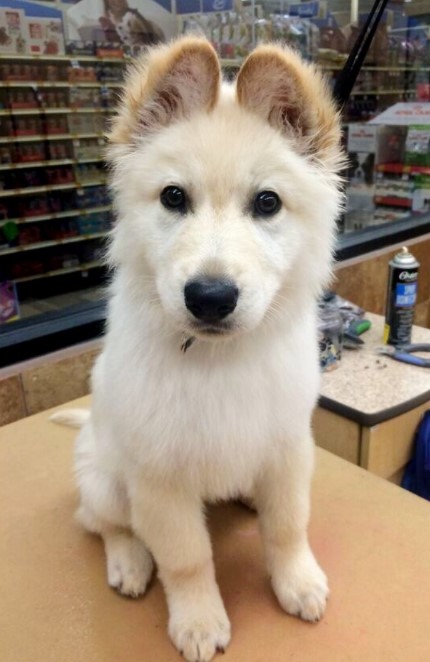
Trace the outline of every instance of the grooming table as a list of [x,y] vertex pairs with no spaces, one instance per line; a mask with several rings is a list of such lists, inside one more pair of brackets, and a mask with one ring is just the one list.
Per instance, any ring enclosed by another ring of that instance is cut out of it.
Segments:
[[[211,509],[209,517],[218,579],[232,625],[232,641],[224,657],[215,658],[227,662],[424,662],[430,659],[430,504],[324,450],[318,449],[310,538],[317,557],[330,578],[331,594],[325,618],[317,625],[306,624],[283,613],[272,594],[264,569],[256,516],[240,505],[230,504]],[[78,500],[72,477],[72,443],[76,431],[49,423],[47,411],[0,429],[0,578],[1,594],[0,617],[0,658],[1,662],[178,662],[179,656],[167,638],[166,627],[167,611],[160,583],[154,579],[146,596],[136,601],[119,597],[106,584],[102,541],[82,531],[72,518]],[[85,397],[66,406],[85,406],[89,399]]]
[[[384,317],[367,312],[365,317],[372,322],[372,328],[361,336],[366,344],[359,350],[344,350],[338,369],[323,374],[319,406],[315,411],[313,425],[317,445],[372,472],[377,475],[397,484],[401,483],[405,468],[412,455],[415,431],[424,412],[430,408],[430,369],[413,366],[376,354],[375,347],[382,345]],[[430,329],[413,326],[412,339],[414,343],[430,343]]]

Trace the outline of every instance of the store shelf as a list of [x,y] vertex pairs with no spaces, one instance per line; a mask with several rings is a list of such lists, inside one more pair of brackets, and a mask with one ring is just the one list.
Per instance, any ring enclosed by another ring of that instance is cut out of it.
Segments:
[[350,96],[365,95],[396,95],[401,94],[416,95],[416,90],[394,89],[381,89],[377,90],[367,90],[353,91]]
[[[0,54],[0,61],[8,61],[12,60],[16,61],[55,62],[71,62],[75,61],[79,63],[112,63],[124,65],[136,59],[128,55],[118,56],[103,56],[91,55],[69,54],[60,55],[32,54],[14,54]],[[409,72],[424,71],[430,71],[430,67],[411,66],[405,63],[404,65],[365,65],[360,69],[363,71],[405,71]],[[344,61],[334,62],[318,61],[318,55],[315,63],[323,69],[332,70],[338,70],[342,69],[344,65]],[[243,62],[243,58],[220,58],[221,65],[225,67],[240,67]]]
[[121,88],[124,84],[120,81],[114,82],[102,82],[98,81],[90,82],[84,82],[76,81],[78,82],[56,81],[0,81],[0,88],[20,88],[24,87],[45,88],[74,88],[72,87],[100,88],[104,87]]
[[18,169],[25,169],[43,167],[51,167],[56,166],[71,165],[91,163],[95,163],[104,161],[104,159],[100,157],[96,158],[86,159],[78,159],[80,160],[72,159],[51,160],[28,162],[12,163],[0,164],[0,171],[6,171]]
[[410,208],[412,207],[412,200],[408,198],[403,198],[392,196],[375,196],[374,200],[376,205],[377,204],[391,206],[395,207]]
[[423,166],[405,165],[401,163],[391,163],[387,164],[380,164],[376,166],[376,171],[391,174],[421,174],[430,175],[430,167]]
[[80,264],[79,266],[66,268],[50,271],[30,276],[13,279],[12,282],[17,284],[30,281],[51,277],[59,276],[75,272],[81,272],[96,268],[100,268],[104,266],[103,262],[99,260],[89,262]]
[[430,72],[430,67],[414,67],[406,65],[403,66],[399,65],[396,66],[364,66],[360,69],[363,71],[387,71],[406,72],[404,73],[413,72]]
[[84,187],[99,186],[107,184],[105,179],[101,180],[79,183],[76,182],[72,183],[53,185],[48,185],[32,187],[25,187],[0,191],[0,198],[12,197],[13,196],[29,195],[59,190],[76,189]]
[[[86,55],[73,54],[57,55],[36,55],[24,54],[20,55],[12,54],[0,54],[0,61],[8,61],[12,60],[17,61],[56,62],[71,62],[75,61],[79,63],[112,63],[124,65],[136,59],[128,55],[120,56],[108,56]],[[240,67],[244,59],[236,58],[221,58],[221,65],[227,67]]]
[[12,218],[0,221],[0,227],[6,223],[24,224],[49,221],[51,220],[67,218],[78,216],[84,216],[111,211],[112,207],[111,205],[103,205],[105,206],[88,207],[84,209],[76,209],[59,212],[55,212],[43,215]]
[[106,237],[107,232],[98,232],[100,233],[84,234],[57,240],[51,240],[12,247],[5,249],[0,249],[0,257],[9,254],[25,252],[33,250],[38,250],[52,247],[53,246],[79,242],[89,240],[97,239],[102,237]]
[[67,54],[63,55],[29,54],[0,54],[0,61],[7,61],[11,60],[18,61],[36,61],[43,62],[45,61],[49,62],[53,61],[68,62],[74,61],[81,62],[119,63],[117,64],[123,64],[131,59],[127,56],[106,56]]
[[0,116],[25,116],[39,114],[47,115],[62,114],[88,114],[107,113],[114,112],[114,108],[79,108],[59,107],[57,108],[46,108],[12,109],[6,109],[0,110]]
[[39,134],[20,136],[14,136],[0,137],[0,144],[19,142],[28,142],[56,140],[69,140],[91,138],[105,138],[105,134],[100,132],[92,132],[90,133],[79,133],[53,134],[47,135]]

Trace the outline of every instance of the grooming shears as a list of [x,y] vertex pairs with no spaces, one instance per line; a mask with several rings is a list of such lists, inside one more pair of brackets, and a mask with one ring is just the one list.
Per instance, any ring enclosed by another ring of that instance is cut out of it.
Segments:
[[394,346],[387,345],[376,348],[376,353],[388,356],[398,361],[421,367],[430,368],[430,359],[423,358],[419,356],[415,356],[415,352],[426,352],[430,353],[430,343],[416,343],[412,344],[409,344]]

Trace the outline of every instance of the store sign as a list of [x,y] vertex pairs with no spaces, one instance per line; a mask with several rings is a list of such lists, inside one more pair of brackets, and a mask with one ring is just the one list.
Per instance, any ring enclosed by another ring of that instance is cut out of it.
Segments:
[[291,16],[298,16],[303,18],[307,18],[318,17],[320,12],[320,4],[317,0],[312,2],[306,2],[294,4],[290,4],[288,9]]
[[404,102],[400,102],[390,107],[379,115],[368,122],[368,124],[379,125],[404,126],[415,125],[430,125],[430,103]]
[[176,0],[176,10],[178,14],[206,13],[228,11],[233,10],[233,0]]
[[374,153],[376,146],[376,135],[377,127],[364,124],[363,125],[354,123],[355,124],[349,124],[348,129],[348,137],[347,148],[348,152],[359,152]]

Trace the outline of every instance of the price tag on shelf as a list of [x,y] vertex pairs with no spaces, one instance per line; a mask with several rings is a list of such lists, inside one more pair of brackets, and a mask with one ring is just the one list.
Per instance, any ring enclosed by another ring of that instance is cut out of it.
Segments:
[[74,68],[80,68],[80,65],[78,60],[74,59],[72,60],[71,61],[71,66]]

